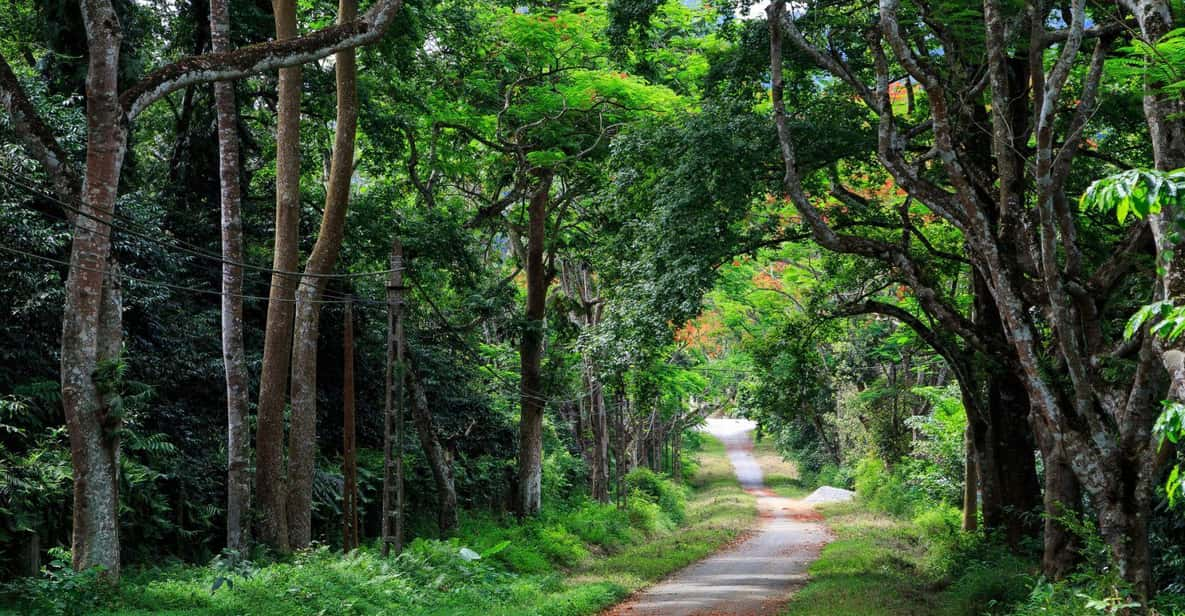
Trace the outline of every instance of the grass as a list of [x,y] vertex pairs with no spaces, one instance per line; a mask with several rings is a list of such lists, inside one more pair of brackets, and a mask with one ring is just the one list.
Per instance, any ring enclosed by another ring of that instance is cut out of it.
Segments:
[[820,510],[836,536],[809,570],[812,579],[791,601],[782,616],[979,616],[983,614],[1003,613],[1026,593],[1031,571],[1028,563],[1011,555],[1002,548],[975,542],[957,545],[959,533],[933,529],[931,525],[872,511],[859,502],[822,506]]
[[753,455],[764,474],[764,480],[767,487],[782,497],[797,498],[806,496],[809,492],[809,487],[802,482],[796,463],[786,460],[777,449],[773,439],[766,437],[755,443],[753,450]]
[[[522,524],[507,524],[491,518],[472,517],[464,521],[458,538],[448,541],[415,541],[396,559],[381,559],[373,545],[344,556],[323,547],[304,552],[285,560],[227,576],[233,584],[211,592],[212,581],[224,572],[214,566],[175,565],[129,569],[114,596],[98,597],[80,574],[60,573],[58,578],[33,578],[17,591],[25,613],[130,615],[163,614],[241,615],[381,614],[515,616],[575,616],[595,614],[638,589],[709,554],[738,537],[756,519],[755,499],[739,488],[721,443],[705,435],[695,474],[691,478],[684,512],[665,511],[636,492],[625,510],[587,501],[547,512],[538,520]],[[469,561],[461,557],[463,547],[483,556]],[[0,614],[9,613],[0,597]]]
[[733,540],[750,527],[756,515],[755,498],[742,490],[737,482],[723,445],[716,439],[704,434],[705,441],[699,459],[699,467],[691,482],[692,494],[688,502],[686,524],[677,531],[625,550],[610,557],[589,563],[584,573],[617,583],[630,592],[704,557]]

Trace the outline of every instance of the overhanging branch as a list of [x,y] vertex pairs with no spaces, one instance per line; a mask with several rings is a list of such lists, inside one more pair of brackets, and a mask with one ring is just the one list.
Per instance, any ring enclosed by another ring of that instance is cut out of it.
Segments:
[[206,54],[185,58],[155,71],[122,93],[120,101],[129,122],[155,101],[174,91],[188,86],[211,82],[236,80],[252,75],[311,62],[343,50],[372,43],[381,37],[402,5],[402,0],[383,0],[367,11],[359,20],[322,29],[301,37],[257,44],[226,52]]

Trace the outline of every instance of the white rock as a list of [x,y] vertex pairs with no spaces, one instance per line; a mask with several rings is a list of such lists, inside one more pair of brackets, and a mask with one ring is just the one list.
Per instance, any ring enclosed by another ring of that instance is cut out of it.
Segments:
[[856,496],[854,492],[844,489],[828,486],[822,486],[816,490],[810,495],[803,500],[807,503],[826,503],[851,501]]

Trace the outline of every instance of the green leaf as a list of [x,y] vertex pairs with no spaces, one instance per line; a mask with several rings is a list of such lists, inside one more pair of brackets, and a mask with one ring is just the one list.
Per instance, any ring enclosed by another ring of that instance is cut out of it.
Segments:
[[1178,494],[1185,493],[1185,474],[1181,474],[1181,466],[1173,466],[1166,484],[1166,490],[1167,496],[1170,506],[1175,506]]
[[511,540],[504,540],[481,552],[481,558],[487,558],[497,554],[508,548],[511,544]]
[[1147,321],[1151,318],[1160,316],[1172,308],[1172,303],[1165,301],[1160,301],[1141,307],[1131,318],[1128,322],[1125,328],[1124,333],[1125,338],[1130,339],[1143,325]]
[[1162,447],[1165,441],[1176,444],[1185,439],[1185,404],[1174,401],[1165,401],[1164,409],[1153,427],[1153,433],[1160,438]]

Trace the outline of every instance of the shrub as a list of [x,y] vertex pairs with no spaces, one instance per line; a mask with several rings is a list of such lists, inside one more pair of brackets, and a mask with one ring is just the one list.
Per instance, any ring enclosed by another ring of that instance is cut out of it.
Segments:
[[969,556],[979,543],[979,535],[963,532],[961,528],[961,511],[950,506],[939,504],[920,513],[914,517],[913,522],[921,541],[926,548],[926,553],[921,564],[924,571],[935,578],[939,578],[957,575]]
[[26,578],[19,578],[0,586],[0,598],[9,597],[29,608],[30,613],[60,615],[89,614],[108,604],[115,596],[115,587],[101,580],[102,568],[98,567],[76,572],[72,569],[68,552],[64,550],[50,550],[54,558],[48,565],[42,568],[40,575]]
[[949,602],[958,609],[952,613],[967,614],[1001,614],[1010,612],[1001,611],[1024,600],[1031,579],[1028,573],[1031,564],[1012,553],[1004,546],[993,545],[985,547],[987,553],[980,558],[969,559],[960,566],[963,570],[948,589]]
[[840,466],[830,463],[825,463],[818,470],[813,472],[802,472],[804,483],[809,486],[830,486],[844,488],[851,488],[853,480],[853,472],[851,468],[847,466]]
[[562,526],[547,526],[537,529],[537,544],[542,552],[553,562],[568,567],[573,566],[590,554],[579,538]]
[[659,505],[662,511],[675,523],[682,523],[686,514],[686,493],[684,488],[648,469],[639,468],[630,472],[626,477],[626,484],[631,492],[643,495],[653,502]]
[[669,525],[669,520],[665,518],[660,507],[656,504],[635,494],[628,502],[627,509],[631,526],[638,529],[647,535],[652,535]]
[[858,496],[873,508],[898,516],[906,515],[914,509],[916,497],[907,487],[900,476],[890,472],[882,460],[871,456],[865,458],[858,463],[855,473],[855,486]]
[[582,484],[587,474],[585,465],[582,459],[572,454],[565,447],[559,447],[546,455],[542,464],[542,481],[543,501],[554,503],[565,502],[571,498],[576,488]]
[[512,570],[519,573],[531,574],[546,573],[554,568],[541,552],[536,551],[532,545],[512,544],[498,554],[497,558],[503,562]]
[[1115,572],[1107,573],[1077,573],[1065,581],[1051,582],[1043,578],[1036,579],[1026,600],[1017,606],[1014,612],[1015,616],[1079,616],[1083,614],[1116,614],[1127,613],[1128,609],[1140,605],[1132,599],[1129,590]]
[[566,527],[586,543],[613,550],[635,541],[637,533],[631,526],[629,513],[609,503],[587,502],[569,515]]

